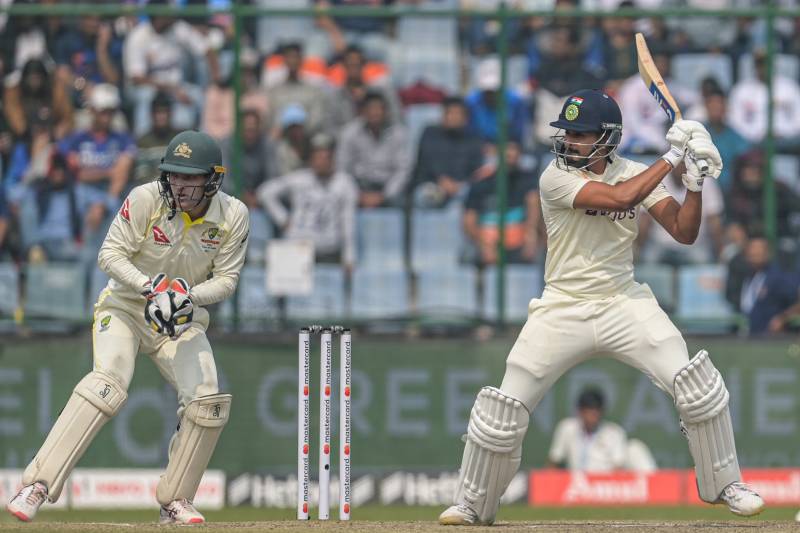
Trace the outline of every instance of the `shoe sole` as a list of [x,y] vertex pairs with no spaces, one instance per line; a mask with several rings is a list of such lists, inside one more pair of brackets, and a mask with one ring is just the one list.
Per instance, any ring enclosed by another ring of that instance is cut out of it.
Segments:
[[743,517],[751,517],[756,516],[762,513],[764,509],[764,505],[762,507],[755,511],[747,514],[731,510],[732,514]]
[[438,521],[440,525],[463,526],[469,526],[474,525],[476,523],[465,520],[462,518],[454,516],[448,517],[439,517]]
[[20,511],[15,511],[8,507],[7,506],[7,511],[13,516],[19,520],[23,522],[30,522],[31,518],[26,515],[22,512]]

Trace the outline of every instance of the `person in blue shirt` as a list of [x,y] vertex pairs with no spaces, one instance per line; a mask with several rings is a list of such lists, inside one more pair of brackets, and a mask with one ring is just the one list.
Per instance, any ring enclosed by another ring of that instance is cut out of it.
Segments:
[[[743,137],[726,123],[727,109],[727,99],[725,94],[722,90],[717,88],[709,92],[704,99],[707,116],[705,123],[714,143],[719,149],[723,161],[735,161],[751,148],[751,144]],[[725,193],[729,192],[733,183],[733,170],[736,165],[725,165],[717,182]]]
[[[469,123],[470,129],[481,137],[485,143],[497,143],[499,127],[498,111],[502,96],[499,91],[500,85],[500,62],[495,58],[489,58],[479,64],[476,75],[477,88],[468,95],[465,100],[469,113]],[[521,143],[523,139],[528,112],[526,103],[521,96],[511,89],[507,89],[505,95],[507,108],[506,115],[508,122],[508,139]]]

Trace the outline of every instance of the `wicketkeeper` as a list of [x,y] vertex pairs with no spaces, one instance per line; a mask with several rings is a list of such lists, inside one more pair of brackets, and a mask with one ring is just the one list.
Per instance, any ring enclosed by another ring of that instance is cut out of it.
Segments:
[[138,352],[150,356],[166,380],[177,390],[179,427],[170,442],[168,465],[157,486],[156,497],[161,506],[161,524],[203,524],[204,518],[191,504],[220,434],[230,415],[231,394],[220,393],[212,350],[205,333],[210,319],[205,306],[224,300],[234,292],[245,256],[249,225],[248,210],[242,202],[220,191],[224,175],[221,152],[216,142],[204,132],[184,131],[173,138],[159,167],[161,173],[157,180],[132,190],[112,224],[99,253],[98,264],[111,278],[96,304],[92,329],[94,353],[93,370],[79,382],[42,446],[23,473],[23,487],[6,508],[20,520],[31,521],[45,499],[56,502],[71,471],[104,424],[120,411],[126,399]]

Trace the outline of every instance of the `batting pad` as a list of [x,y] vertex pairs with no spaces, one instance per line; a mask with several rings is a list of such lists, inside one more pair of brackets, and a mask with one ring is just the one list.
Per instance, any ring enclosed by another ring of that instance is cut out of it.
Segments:
[[190,401],[184,412],[176,440],[170,448],[170,456],[166,472],[161,477],[158,484],[156,494],[157,499],[162,505],[166,505],[177,499],[193,500],[203,474],[213,453],[220,434],[228,419],[232,395],[228,394],[215,394],[200,397]]
[[65,481],[76,464],[104,424],[117,413],[127,399],[126,388],[115,378],[101,371],[96,370],[89,373],[78,383],[39,451],[23,473],[23,484],[28,485],[38,481],[44,483],[48,488],[48,499],[54,503],[59,497]]
[[699,496],[703,500],[712,504],[718,502],[720,494],[728,484],[741,480],[729,408],[729,395],[720,373],[714,366],[707,352],[702,349],[675,377],[674,384],[675,402],[681,417],[682,428],[688,440],[691,454],[694,460]]
[[527,430],[530,415],[522,403],[493,387],[484,387],[479,393],[471,412],[466,442],[455,499],[455,503],[466,505],[476,512],[481,523],[489,525],[493,523],[498,509],[500,499],[520,466],[522,450],[522,442]]

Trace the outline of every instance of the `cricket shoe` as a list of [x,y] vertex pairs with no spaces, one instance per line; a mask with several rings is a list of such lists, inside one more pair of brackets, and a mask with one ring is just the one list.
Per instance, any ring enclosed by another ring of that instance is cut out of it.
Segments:
[[450,507],[440,514],[438,520],[440,525],[481,525],[479,518],[473,510],[467,506],[462,504],[458,504]]
[[47,498],[48,489],[42,482],[36,482],[22,488],[12,500],[7,504],[7,511],[21,521],[28,522],[34,518],[38,510]]
[[764,501],[758,494],[744,483],[740,482],[734,482],[725,487],[720,497],[720,501],[725,503],[733,514],[744,516],[753,516],[758,514],[764,509]]
[[190,501],[186,499],[178,499],[167,505],[161,507],[160,512],[160,517],[159,524],[164,525],[173,524],[184,525],[203,524],[205,521],[203,515],[198,512]]

